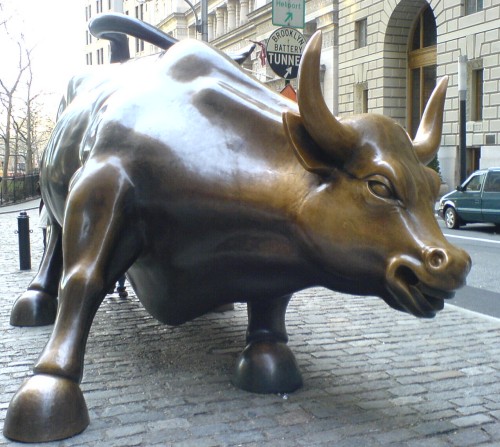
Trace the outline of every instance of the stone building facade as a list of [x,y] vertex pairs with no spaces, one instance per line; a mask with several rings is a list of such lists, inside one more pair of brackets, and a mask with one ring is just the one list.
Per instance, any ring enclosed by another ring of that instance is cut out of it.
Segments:
[[500,0],[360,0],[362,1],[339,1],[339,115],[370,111],[392,116],[412,134],[418,125],[422,110],[437,78],[448,74],[449,85],[445,109],[443,135],[439,158],[443,180],[451,187],[457,184],[459,177],[459,125],[458,62],[459,56],[467,56],[467,173],[481,167],[500,166]]
[[[374,112],[391,116],[413,135],[420,121],[421,114],[437,79],[444,75],[449,75],[449,86],[445,109],[443,136],[438,159],[443,180],[451,189],[459,181],[459,129],[458,56],[467,56],[467,173],[481,167],[500,166],[500,0],[306,0],[304,34],[306,38],[318,29],[323,31],[322,70],[323,95],[332,112],[341,116],[355,113]],[[267,0],[208,0],[208,41],[225,52],[236,52],[253,41],[265,44],[271,33],[279,27],[272,25],[272,3]],[[122,12],[154,24],[177,39],[202,37],[196,29],[196,16],[200,18],[200,2],[190,4],[185,0],[84,0],[87,16],[106,10]],[[261,81],[278,91],[284,87],[284,80],[276,76],[268,66],[262,63],[261,50],[258,46],[244,67]],[[108,44],[94,40],[87,47],[87,62],[93,65],[109,61]],[[131,55],[140,56],[159,51],[151,45],[130,39]]]

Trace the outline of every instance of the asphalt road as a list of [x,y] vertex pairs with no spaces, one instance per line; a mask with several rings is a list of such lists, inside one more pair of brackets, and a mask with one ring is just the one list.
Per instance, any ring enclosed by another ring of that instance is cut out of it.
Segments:
[[470,224],[457,230],[450,230],[446,228],[442,220],[438,219],[440,225],[445,235],[450,242],[462,248],[468,252],[472,260],[472,268],[467,280],[467,286],[457,292],[456,297],[449,303],[466,309],[495,317],[500,318],[500,276],[498,267],[500,262],[500,230],[493,225],[487,224]]

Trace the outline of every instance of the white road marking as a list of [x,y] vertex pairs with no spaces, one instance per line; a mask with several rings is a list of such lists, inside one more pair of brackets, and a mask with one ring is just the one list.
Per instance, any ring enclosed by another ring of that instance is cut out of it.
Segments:
[[447,233],[444,234],[448,237],[462,239],[473,241],[478,241],[491,243],[496,244],[500,244],[500,240],[495,240],[487,239],[472,237],[455,235]]

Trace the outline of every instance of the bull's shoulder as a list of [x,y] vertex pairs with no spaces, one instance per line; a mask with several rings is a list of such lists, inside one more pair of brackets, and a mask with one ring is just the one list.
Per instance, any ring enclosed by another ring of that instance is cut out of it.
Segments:
[[121,88],[126,88],[140,83],[142,78],[141,74],[151,72],[151,67],[154,67],[161,54],[154,55],[130,60],[126,62],[88,67],[79,73],[72,76],[68,82],[64,98],[65,105],[71,104],[77,97],[86,96],[86,103],[92,102],[92,96],[88,93],[97,92],[100,94],[107,92],[115,91]]
[[203,42],[191,39],[187,39],[176,44],[161,57],[165,62],[165,67],[168,71],[168,75],[174,80],[180,82],[188,82],[201,77],[217,77],[218,73],[223,72],[239,77],[241,73],[240,67],[232,60],[227,55]]
[[66,90],[65,99],[66,103],[70,104],[76,97],[100,84],[105,80],[111,78],[117,67],[111,65],[101,70],[92,70],[88,69],[73,76],[68,82]]
[[176,44],[162,56],[164,63],[163,69],[169,80],[178,84],[189,85],[188,90],[195,95],[206,96],[208,102],[214,94],[216,101],[223,101],[227,100],[239,102],[241,106],[252,108],[256,107],[262,110],[272,110],[280,116],[282,111],[286,109],[297,110],[296,103],[281,95],[260,82],[224,53],[205,43],[197,40],[187,39]]

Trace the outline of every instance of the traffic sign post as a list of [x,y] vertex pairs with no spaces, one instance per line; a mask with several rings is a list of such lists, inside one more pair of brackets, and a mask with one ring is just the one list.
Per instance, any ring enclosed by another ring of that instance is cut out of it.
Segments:
[[289,28],[283,27],[273,32],[269,38],[266,47],[267,59],[272,70],[279,76],[287,80],[295,79],[298,74],[298,70],[303,48],[305,44],[305,38],[300,32],[293,28]]
[[282,26],[298,28],[304,28],[305,22],[305,0],[272,0],[272,23],[276,26]]

